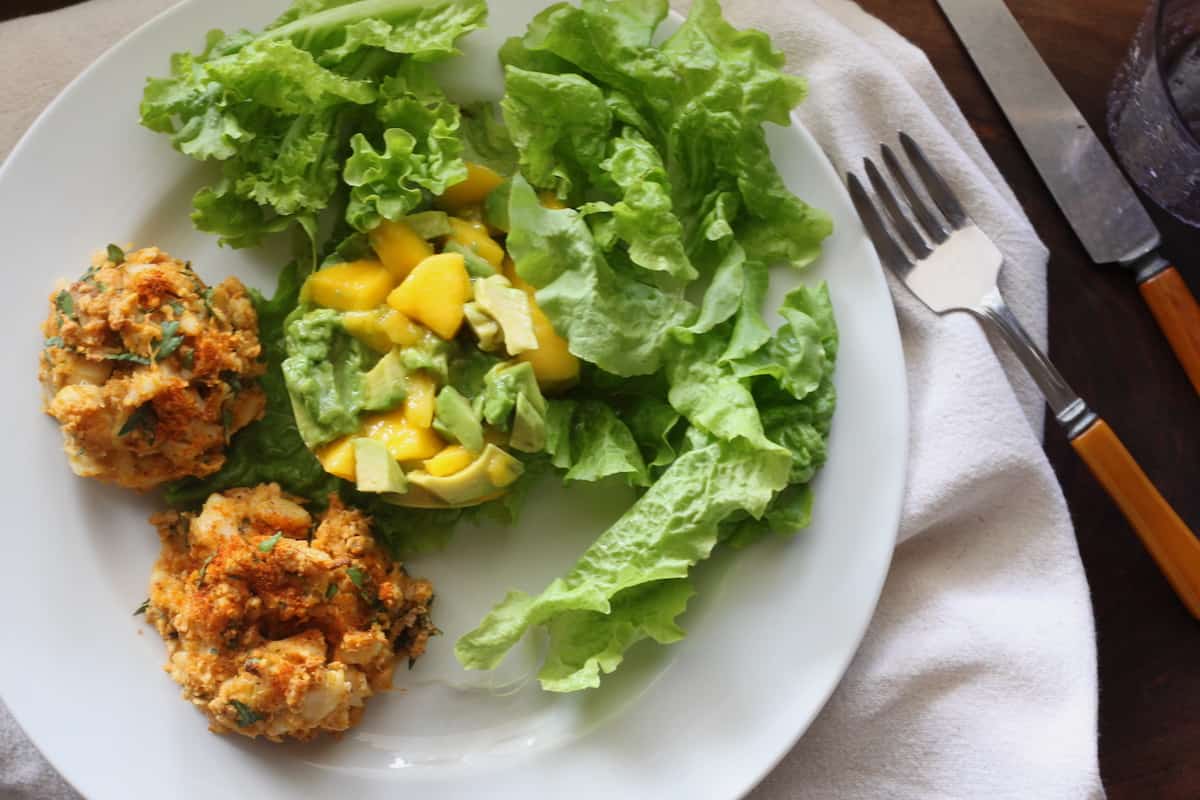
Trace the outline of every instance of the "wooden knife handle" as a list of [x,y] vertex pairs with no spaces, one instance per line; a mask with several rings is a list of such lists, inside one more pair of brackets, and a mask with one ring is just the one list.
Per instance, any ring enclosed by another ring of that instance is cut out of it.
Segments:
[[1104,420],[1098,420],[1072,440],[1072,445],[1121,510],[1181,600],[1194,617],[1200,619],[1200,542],[1162,496]]
[[1171,266],[1140,284],[1140,290],[1196,390],[1200,394],[1200,306],[1176,268]]

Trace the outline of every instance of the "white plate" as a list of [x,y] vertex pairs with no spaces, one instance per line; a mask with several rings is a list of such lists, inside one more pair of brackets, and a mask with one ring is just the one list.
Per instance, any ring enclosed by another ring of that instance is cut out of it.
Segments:
[[[445,553],[409,563],[412,572],[433,578],[439,594],[435,620],[447,633],[410,674],[400,676],[404,690],[373,699],[362,724],[339,741],[283,746],[212,735],[161,669],[165,649],[156,634],[131,614],[143,598],[158,542],[146,520],[157,501],[75,478],[68,470],[55,424],[42,414],[35,374],[47,297],[56,278],[80,275],[91,252],[111,241],[158,245],[195,263],[201,276],[214,282],[230,272],[269,292],[282,259],[269,253],[223,250],[188,222],[189,197],[211,172],[174,152],[166,140],[137,126],[137,106],[145,76],[164,74],[171,51],[200,48],[205,29],[262,26],[283,3],[195,0],[176,7],[125,39],[68,88],[33,127],[0,172],[0,233],[6,269],[0,372],[10,384],[2,402],[9,441],[0,453],[0,483],[7,499],[0,581],[7,599],[0,690],[21,724],[68,779],[90,798],[252,796],[389,798],[412,797],[729,798],[752,787],[804,731],[836,685],[865,631],[890,561],[903,489],[906,448],[906,388],[896,321],[881,271],[839,180],[816,144],[800,126],[769,131],[777,162],[793,189],[834,216],[836,233],[807,279],[829,281],[841,330],[840,399],[827,466],[818,478],[814,525],[792,541],[772,541],[699,569],[700,592],[683,620],[689,638],[669,649],[647,643],[634,648],[622,669],[596,691],[568,696],[543,694],[529,678],[538,642],[528,642],[494,675],[463,672],[453,660],[452,645],[511,585],[535,592],[564,569],[623,506],[623,491],[606,487],[539,492],[517,530],[463,528]],[[446,80],[461,94],[497,96],[502,88],[494,54],[505,37],[518,33],[546,0],[502,0],[488,30],[471,35]],[[774,275],[774,305],[793,277]]]

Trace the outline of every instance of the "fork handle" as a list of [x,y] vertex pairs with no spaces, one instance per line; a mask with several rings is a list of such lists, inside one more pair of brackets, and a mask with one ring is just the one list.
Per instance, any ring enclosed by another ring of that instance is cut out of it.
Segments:
[[1200,619],[1200,542],[1158,491],[1110,427],[1102,420],[1096,419],[1089,427],[1072,439],[1072,445],[1121,510],[1181,600],[1193,616]]
[[1177,269],[1170,265],[1139,284],[1141,292],[1197,392],[1200,393],[1200,306]]

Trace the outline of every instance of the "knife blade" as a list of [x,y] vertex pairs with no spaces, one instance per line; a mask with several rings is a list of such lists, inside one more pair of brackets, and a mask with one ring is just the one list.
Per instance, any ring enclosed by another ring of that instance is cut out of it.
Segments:
[[1068,221],[1094,263],[1118,263],[1133,270],[1140,289],[1195,388],[1200,394],[1200,307],[1177,270],[1156,252],[1162,238],[1132,187],[1015,19],[1003,0],[937,0]]

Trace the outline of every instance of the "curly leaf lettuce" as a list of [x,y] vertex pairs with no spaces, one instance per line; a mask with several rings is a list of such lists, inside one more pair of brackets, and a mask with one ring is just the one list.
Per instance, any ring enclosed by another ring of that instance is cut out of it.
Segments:
[[[354,207],[355,221],[361,225],[383,205],[390,211],[402,207],[412,185],[428,190],[465,173],[457,154],[446,149],[447,129],[407,131],[415,138],[411,149],[385,145],[385,132],[410,123],[409,115],[392,115],[395,97],[389,95],[384,81],[392,75],[409,73],[416,63],[452,56],[456,39],[484,24],[486,0],[298,0],[261,34],[210,32],[201,54],[179,53],[172,56],[170,76],[147,81],[140,110],[142,125],[170,136],[173,146],[191,158],[221,161],[221,180],[195,195],[193,219],[199,229],[218,234],[224,244],[245,248],[298,222],[316,244],[317,216],[335,204],[351,136],[358,134],[382,150],[375,174],[361,164],[357,173],[404,179],[394,193],[376,186],[362,191]],[[362,141],[355,150],[368,161]]]

